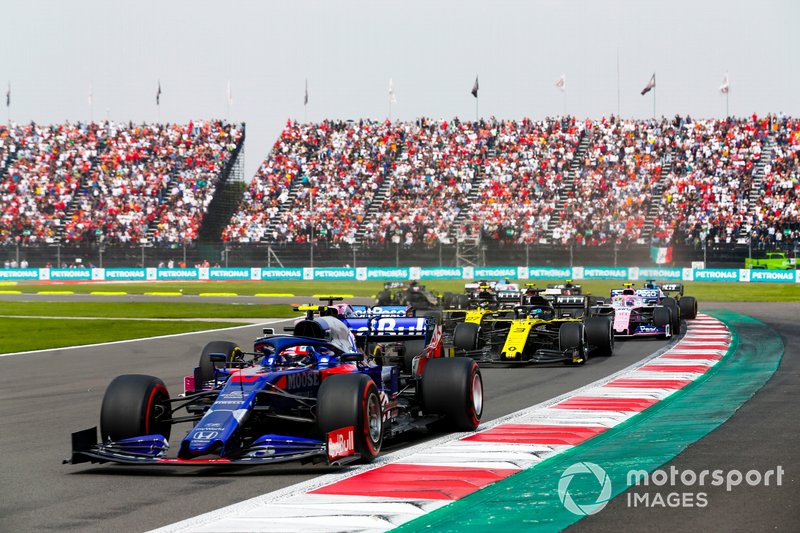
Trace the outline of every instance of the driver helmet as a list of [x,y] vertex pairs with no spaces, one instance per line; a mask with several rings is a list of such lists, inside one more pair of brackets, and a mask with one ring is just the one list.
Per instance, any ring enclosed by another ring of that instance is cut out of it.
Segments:
[[297,364],[299,365],[308,364],[316,353],[316,351],[313,346],[307,345],[291,346],[282,351],[276,356],[275,361],[276,364]]
[[549,308],[537,306],[532,308],[529,314],[531,318],[546,320],[553,319],[553,310]]

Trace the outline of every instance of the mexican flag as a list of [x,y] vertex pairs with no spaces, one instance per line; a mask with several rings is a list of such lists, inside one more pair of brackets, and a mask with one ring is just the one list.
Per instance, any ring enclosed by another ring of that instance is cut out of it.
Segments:
[[657,264],[663,264],[672,262],[672,247],[659,247],[651,246],[650,255],[653,262]]

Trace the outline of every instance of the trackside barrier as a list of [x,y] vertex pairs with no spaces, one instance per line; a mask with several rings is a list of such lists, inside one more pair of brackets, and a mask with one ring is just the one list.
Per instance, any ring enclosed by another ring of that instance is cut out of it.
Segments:
[[0,269],[0,281],[167,281],[225,281],[310,280],[341,281],[392,280],[511,279],[516,280],[563,279],[584,280],[594,279],[635,280],[656,279],[662,281],[707,281],[751,283],[800,283],[800,271],[794,270],[705,269],[644,267],[600,267],[499,266],[495,267],[409,267],[301,268],[132,268],[48,268]]

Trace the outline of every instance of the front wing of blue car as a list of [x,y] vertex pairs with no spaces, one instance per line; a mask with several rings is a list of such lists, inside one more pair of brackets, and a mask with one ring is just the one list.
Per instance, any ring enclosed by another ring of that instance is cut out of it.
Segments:
[[296,461],[312,461],[325,462],[333,466],[341,466],[361,459],[360,455],[351,449],[342,454],[340,439],[337,444],[333,431],[325,441],[278,435],[264,435],[234,457],[202,457],[185,459],[166,456],[170,443],[161,435],[149,435],[131,438],[113,442],[98,443],[97,428],[93,427],[72,434],[72,455],[63,463],[76,464],[89,462],[94,463],[105,463],[110,462],[129,465],[196,466],[247,466],[282,463]]

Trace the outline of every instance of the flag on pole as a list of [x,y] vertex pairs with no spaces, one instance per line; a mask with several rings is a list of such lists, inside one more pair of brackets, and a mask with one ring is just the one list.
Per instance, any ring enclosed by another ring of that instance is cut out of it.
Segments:
[[306,77],[305,84],[304,102],[304,106],[308,104],[309,99],[308,86],[308,82]]
[[159,79],[158,86],[156,97],[156,102],[157,106],[160,105],[161,88],[160,81]]
[[389,83],[389,92],[388,90],[390,104],[394,104],[397,103],[393,85],[393,80],[394,79],[390,78]]
[[476,79],[473,86],[471,93],[476,99],[478,96],[479,84],[478,80],[478,76],[476,74]]
[[654,263],[659,264],[664,264],[672,262],[672,247],[659,247],[651,246],[651,259]]
[[720,93],[723,94],[728,94],[729,90],[729,83],[728,74],[726,73],[722,84],[719,88]]
[[563,92],[564,90],[565,92],[566,81],[565,74],[561,74],[563,75],[555,81],[555,86]]
[[654,88],[655,88],[656,84],[655,73],[653,73],[653,74],[650,80],[649,80],[647,84],[641,92],[641,95],[644,95]]
[[11,94],[10,85],[10,81],[7,88],[6,97],[6,106],[9,107],[10,107],[10,100]]
[[227,82],[227,102],[229,106],[233,104],[231,85],[231,83],[229,79]]

